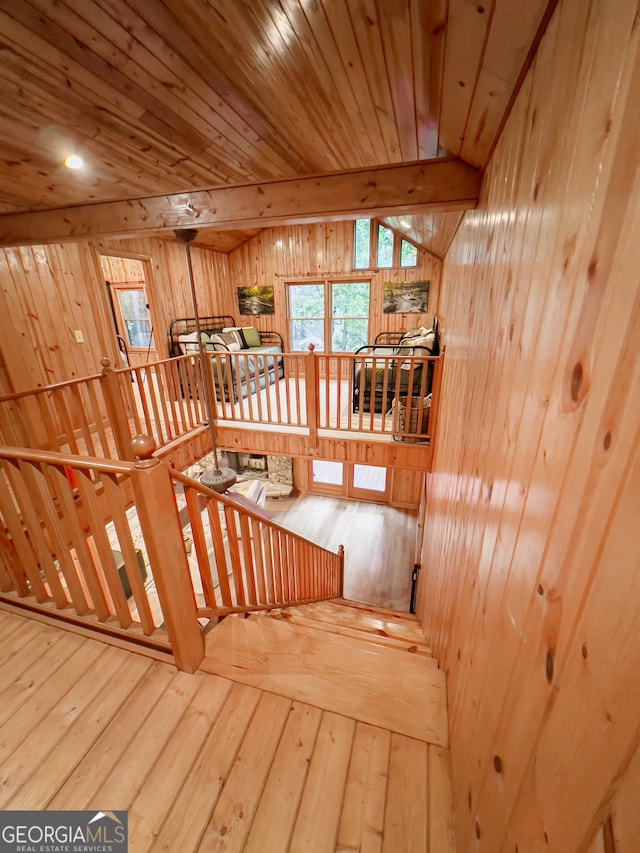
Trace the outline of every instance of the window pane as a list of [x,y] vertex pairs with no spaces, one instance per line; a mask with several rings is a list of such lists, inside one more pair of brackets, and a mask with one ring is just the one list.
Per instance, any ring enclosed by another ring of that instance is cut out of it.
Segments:
[[291,318],[324,317],[324,284],[311,284],[309,285],[290,285],[288,289],[289,297],[289,315]]
[[151,341],[151,348],[153,348],[153,343],[151,337],[151,328],[149,320],[126,320],[125,323],[128,340],[128,345],[135,348],[148,348]]
[[332,286],[332,317],[369,317],[369,282],[358,282],[356,283],[334,283]]
[[343,463],[323,460],[313,460],[312,465],[312,476],[313,482],[329,484],[339,486],[343,484]]
[[401,240],[401,258],[400,263],[402,267],[411,267],[417,265],[417,249],[414,245],[403,239]]
[[369,219],[359,219],[355,221],[354,232],[354,269],[365,269],[369,267],[370,260],[370,247],[371,223]]
[[331,348],[333,352],[353,352],[360,347],[365,345],[368,341],[368,319],[333,319],[332,324],[332,344]]
[[391,267],[393,262],[393,232],[389,229],[382,225],[378,225],[378,232],[377,267]]
[[292,319],[290,322],[290,341],[292,351],[306,351],[310,343],[314,344],[316,350],[324,351],[324,321],[311,319]]
[[371,491],[384,492],[386,485],[386,469],[382,467],[355,464],[353,470],[353,486],[356,488],[366,489]]
[[147,310],[144,289],[122,289],[118,291],[123,314],[127,318],[138,318],[147,316]]

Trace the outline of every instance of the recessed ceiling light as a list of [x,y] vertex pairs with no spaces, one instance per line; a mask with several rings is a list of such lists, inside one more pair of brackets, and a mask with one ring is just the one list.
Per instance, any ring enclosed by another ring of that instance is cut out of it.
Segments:
[[79,155],[73,154],[65,158],[64,164],[67,168],[75,170],[83,168],[83,159]]
[[411,228],[411,224],[408,220],[404,219],[400,219],[400,224],[404,229],[408,229]]

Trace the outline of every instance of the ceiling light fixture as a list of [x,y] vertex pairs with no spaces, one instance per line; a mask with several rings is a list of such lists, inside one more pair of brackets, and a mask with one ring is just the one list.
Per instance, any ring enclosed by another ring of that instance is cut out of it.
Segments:
[[82,159],[79,155],[75,154],[71,154],[65,158],[64,163],[65,167],[73,170],[77,170],[82,168],[84,164]]

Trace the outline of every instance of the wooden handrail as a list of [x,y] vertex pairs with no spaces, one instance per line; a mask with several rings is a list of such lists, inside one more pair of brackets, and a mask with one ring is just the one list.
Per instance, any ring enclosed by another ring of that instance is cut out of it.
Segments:
[[51,392],[85,384],[92,381],[99,381],[101,377],[100,373],[83,377],[26,390],[0,396],[0,404],[4,402],[9,402],[27,397],[50,393]]
[[[243,424],[266,424],[278,426],[283,433],[293,428],[308,435],[311,453],[318,445],[318,430],[381,435],[400,440],[423,441],[432,439],[437,422],[444,352],[439,357],[395,353],[389,354],[373,347],[361,353],[210,353],[212,370],[203,378],[199,360],[193,355],[178,356],[143,365],[114,369],[103,359],[103,373],[0,397],[0,442],[13,446],[29,446],[87,456],[131,460],[130,442],[136,434],[151,434],[161,448],[208,423],[203,391],[207,383],[213,400],[214,420]],[[412,396],[417,416],[400,430],[391,406],[405,396]],[[422,431],[426,372],[433,372],[431,409],[426,433]],[[329,373],[337,368],[336,379]]]
[[72,467],[83,470],[90,470],[94,469],[105,473],[130,474],[136,466],[133,462],[83,456],[76,456],[65,452],[38,450],[29,448],[5,446],[0,446],[0,457],[8,460],[19,459],[30,462]]
[[299,534],[293,532],[272,521],[269,517],[258,509],[254,510],[244,506],[239,506],[234,500],[223,493],[215,492],[199,482],[191,479],[175,469],[170,469],[170,475],[173,480],[191,488],[205,497],[214,499],[222,505],[234,510],[245,514],[256,521],[277,530],[285,530],[293,535],[298,539],[332,556],[338,556],[335,552],[323,547]]
[[[195,672],[204,654],[200,621],[235,613],[277,608],[339,596],[343,581],[343,550],[335,553],[273,522],[261,512],[244,506],[193,481],[154,456],[155,441],[140,435],[131,443],[134,462],[75,456],[69,453],[14,447],[0,447],[0,540],[6,555],[0,573],[0,600],[20,601],[49,615],[59,612],[103,633],[148,639],[154,648],[163,643],[157,636],[164,631],[178,668]],[[197,566],[190,568],[184,536],[189,527],[193,536]],[[187,520],[179,518],[175,486],[181,486],[186,497]],[[142,575],[141,557],[154,589],[150,592]],[[122,563],[117,571],[114,551],[120,552]],[[133,532],[138,524],[142,538]],[[125,599],[125,580],[129,590]]]

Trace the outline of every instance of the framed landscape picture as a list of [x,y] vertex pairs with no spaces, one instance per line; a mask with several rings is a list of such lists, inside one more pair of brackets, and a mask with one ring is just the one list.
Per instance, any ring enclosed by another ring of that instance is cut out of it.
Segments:
[[240,315],[251,315],[274,314],[274,288],[271,286],[255,286],[251,287],[237,287],[238,308]]
[[402,313],[426,313],[428,308],[429,287],[430,281],[420,281],[416,282],[385,282],[383,286],[383,314]]

